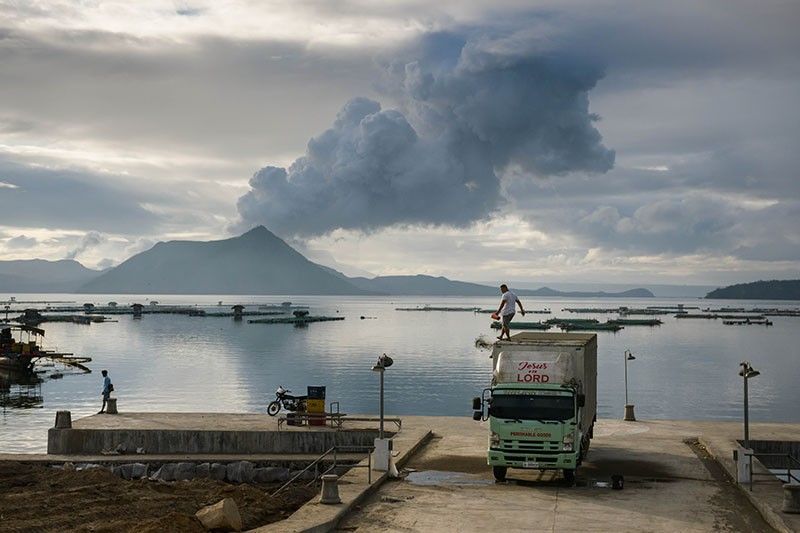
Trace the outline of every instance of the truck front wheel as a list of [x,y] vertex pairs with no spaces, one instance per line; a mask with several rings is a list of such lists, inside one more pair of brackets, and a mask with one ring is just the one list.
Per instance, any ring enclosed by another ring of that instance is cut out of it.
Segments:
[[571,484],[575,482],[575,469],[563,469],[563,474],[565,481]]
[[493,466],[493,474],[496,481],[501,482],[506,481],[507,467],[499,466]]

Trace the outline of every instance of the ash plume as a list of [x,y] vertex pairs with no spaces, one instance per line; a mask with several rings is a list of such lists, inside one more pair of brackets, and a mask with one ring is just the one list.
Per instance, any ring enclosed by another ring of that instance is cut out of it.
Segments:
[[396,109],[383,109],[380,103],[365,97],[354,98],[344,105],[330,128],[309,140],[305,154],[286,168],[268,166],[256,172],[250,181],[250,189],[237,203],[242,228],[262,224],[285,236],[307,236],[324,234],[338,228],[371,231],[396,224],[425,224],[463,226],[487,217],[503,205],[501,180],[504,169],[512,168],[541,178],[575,172],[602,173],[613,167],[615,153],[604,146],[594,123],[598,118],[589,111],[588,93],[603,75],[602,69],[547,49],[540,41],[526,34],[512,34],[504,37],[437,35],[427,37],[407,58],[384,61],[379,90],[398,105]]

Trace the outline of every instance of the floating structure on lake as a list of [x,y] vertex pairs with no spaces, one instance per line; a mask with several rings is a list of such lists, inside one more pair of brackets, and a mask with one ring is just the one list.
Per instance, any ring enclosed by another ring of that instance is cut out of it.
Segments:
[[[544,331],[548,330],[553,327],[551,324],[540,322],[514,322],[512,321],[509,325],[509,329],[514,330],[540,330]],[[502,329],[502,324],[498,321],[493,321],[490,327],[493,329]]]
[[739,319],[726,319],[728,320],[723,320],[723,324],[728,325],[756,325],[771,326],[773,325],[772,321],[765,319],[761,320]]
[[[301,314],[300,316],[265,318],[248,320],[248,323],[267,324],[288,324],[303,325],[314,322],[340,321],[345,319],[345,317],[313,316],[306,314]],[[300,311],[296,311],[296,313],[303,313]]]
[[600,322],[596,319],[587,319],[557,318],[548,319],[545,323],[552,325],[560,325],[565,324],[580,325],[597,324]]
[[659,319],[622,319],[618,319],[608,320],[606,324],[614,324],[624,326],[659,326],[664,323]]
[[46,359],[79,369],[85,372],[92,372],[82,364],[90,362],[92,358],[84,357],[76,357],[71,353],[62,353],[43,349],[39,343],[39,337],[43,338],[45,334],[44,330],[36,327],[25,325],[14,325],[7,323],[0,323],[0,368],[11,371],[24,372],[33,372],[34,365],[41,360]]
[[564,331],[609,331],[616,332],[623,329],[623,326],[607,322],[605,323],[564,323],[558,324],[558,327]]
[[472,307],[444,307],[422,306],[423,307],[403,308],[395,308],[396,311],[432,311],[455,312],[475,312],[480,311],[480,308]]
[[726,314],[704,313],[688,313],[682,314],[675,315],[675,318],[686,319],[717,319],[740,320],[753,320],[757,321],[766,319],[764,315],[738,315]]
[[[526,310],[524,314],[551,314],[551,309],[543,309],[541,310]],[[482,314],[491,314],[496,312],[496,309],[476,309],[475,312]]]

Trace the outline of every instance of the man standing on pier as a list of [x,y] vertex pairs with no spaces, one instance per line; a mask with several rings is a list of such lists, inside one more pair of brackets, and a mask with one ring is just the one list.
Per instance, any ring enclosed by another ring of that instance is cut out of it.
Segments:
[[113,390],[113,385],[109,376],[107,370],[102,370],[101,373],[103,377],[103,381],[102,398],[103,398],[102,407],[98,414],[103,414],[105,411],[106,405],[111,393]]
[[500,289],[502,296],[501,301],[497,313],[501,318],[501,333],[498,339],[502,341],[504,332],[507,339],[510,340],[510,329],[509,325],[515,314],[516,306],[518,304],[522,315],[525,316],[525,311],[521,302],[514,293],[509,290],[506,284],[501,284]]

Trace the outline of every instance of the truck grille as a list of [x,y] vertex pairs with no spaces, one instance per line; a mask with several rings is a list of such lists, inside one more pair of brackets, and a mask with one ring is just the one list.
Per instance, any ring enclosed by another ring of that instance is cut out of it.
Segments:
[[497,449],[504,451],[547,452],[559,452],[561,449],[561,444],[557,441],[549,441],[535,442],[512,440],[502,440],[499,447]]

